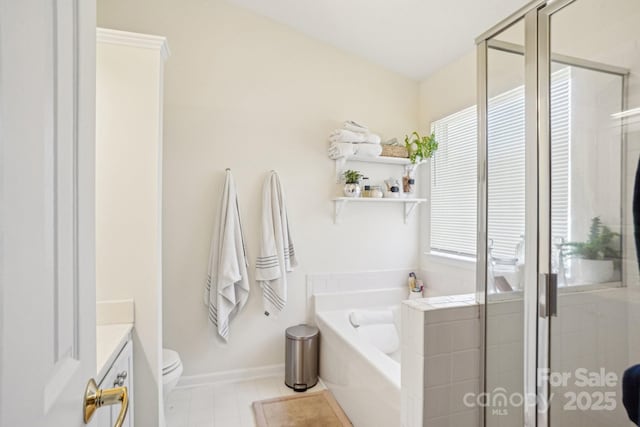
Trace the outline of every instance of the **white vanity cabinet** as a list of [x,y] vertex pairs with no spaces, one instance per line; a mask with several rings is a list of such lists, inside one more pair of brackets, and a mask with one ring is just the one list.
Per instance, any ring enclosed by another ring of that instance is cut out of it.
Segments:
[[[134,427],[134,421],[133,376],[133,363],[132,342],[129,338],[99,384],[99,389],[106,389],[125,386],[128,390],[129,404],[128,412],[123,423],[123,427]],[[96,412],[97,423],[97,427],[112,427],[114,426],[120,411],[120,405],[115,405],[108,408],[102,408]]]

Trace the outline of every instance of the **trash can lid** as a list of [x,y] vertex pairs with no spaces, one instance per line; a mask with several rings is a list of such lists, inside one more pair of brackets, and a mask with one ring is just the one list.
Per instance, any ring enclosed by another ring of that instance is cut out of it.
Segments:
[[318,335],[319,332],[317,327],[301,324],[299,325],[293,326],[286,329],[286,334],[287,338],[299,340],[305,340],[310,339]]

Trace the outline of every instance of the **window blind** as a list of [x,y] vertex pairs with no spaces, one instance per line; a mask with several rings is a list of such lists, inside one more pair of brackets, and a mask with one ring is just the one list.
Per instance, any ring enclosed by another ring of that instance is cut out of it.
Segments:
[[[434,122],[431,127],[440,145],[432,161],[431,184],[431,196],[430,247],[432,251],[449,253],[474,257],[476,253],[477,169],[477,126],[476,107],[473,106]],[[525,226],[525,138],[524,85],[490,98],[488,105],[488,238],[493,240],[493,255],[499,257],[513,257]],[[569,149],[571,117],[570,95],[571,83],[569,67],[552,74],[551,85],[552,163],[552,235],[566,238],[568,231],[569,205]]]
[[475,256],[476,241],[477,171],[477,128],[476,105],[432,123],[432,129],[440,146],[432,159],[431,182],[431,195],[430,242],[431,250],[466,256]]
[[[571,67],[566,67],[552,74],[550,96],[551,122],[551,181],[552,185],[551,200],[551,232],[552,240],[561,238],[568,242],[570,230],[570,190],[571,186],[570,169],[571,164],[570,157],[571,125]],[[552,248],[552,259],[556,259],[557,250],[554,244]]]
[[510,258],[515,256],[515,248],[524,232],[525,222],[525,112],[524,87],[520,86],[490,99],[488,105],[488,121],[487,125],[488,145],[487,174],[488,189],[487,196],[487,237],[493,245],[492,255],[501,258]]

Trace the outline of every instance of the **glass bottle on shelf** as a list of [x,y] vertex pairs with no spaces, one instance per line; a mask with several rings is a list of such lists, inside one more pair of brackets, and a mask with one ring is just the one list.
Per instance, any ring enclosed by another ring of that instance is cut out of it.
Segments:
[[403,187],[403,193],[405,193],[407,197],[415,197],[415,165],[412,164],[405,166],[405,173],[402,179]]
[[383,198],[384,192],[383,194],[382,187],[379,185],[375,185],[371,187],[370,196],[372,198]]
[[362,182],[363,190],[362,197],[370,197],[371,189],[370,185],[370,181],[368,177],[364,177],[362,178]]
[[403,192],[409,197],[413,197],[415,194],[415,179],[408,176],[404,176],[403,179]]

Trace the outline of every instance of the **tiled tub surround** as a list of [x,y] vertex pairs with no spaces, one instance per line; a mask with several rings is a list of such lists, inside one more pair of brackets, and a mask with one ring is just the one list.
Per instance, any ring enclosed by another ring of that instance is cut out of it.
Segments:
[[480,373],[480,310],[472,293],[467,295],[444,296],[404,301],[401,308],[402,337],[401,362],[401,414],[401,426],[406,427],[429,426],[427,427],[470,427],[477,426],[479,422],[478,409],[464,405],[464,396],[468,393],[478,393]]
[[[479,313],[473,294],[438,297],[434,288],[427,283],[426,298],[402,302],[407,298],[407,276],[415,269],[348,273],[315,274],[307,276],[307,287],[310,321],[317,324],[321,331],[321,344],[320,377],[333,393],[355,426],[412,426],[423,425],[423,405],[430,415],[424,419],[434,423],[451,420],[465,426],[474,425],[478,412],[462,406],[462,397],[468,391],[477,391],[479,375]],[[348,314],[355,309],[371,309],[388,308],[402,304],[401,343],[401,364],[409,364],[406,369],[380,351],[358,338],[348,321]],[[460,365],[455,374],[442,380],[444,361],[451,370],[452,364]],[[424,352],[425,335],[427,331],[440,334],[429,338],[432,342],[427,356]],[[459,394],[459,406],[449,405],[451,394]],[[404,387],[405,382],[413,388],[410,394]],[[430,371],[429,380],[425,382],[425,371]],[[415,313],[406,321],[409,309]],[[421,391],[415,393],[416,384]],[[408,324],[408,332],[402,329]],[[404,420],[416,420],[410,424]],[[430,364],[425,368],[427,358]]]
[[[407,281],[409,273],[414,272],[418,273],[418,278],[422,278],[423,271],[415,269],[378,270],[343,273],[316,273],[307,275],[307,320],[311,323],[315,322],[315,315],[317,311],[360,308],[387,307],[399,304],[408,297]],[[424,296],[429,297],[442,295],[446,288],[427,281]]]
[[[399,269],[397,270],[384,270],[341,273],[316,273],[307,275],[306,283],[307,287],[307,306],[308,320],[313,322],[316,311],[353,308],[360,308],[376,306],[390,306],[398,303],[407,297],[407,280],[409,273],[417,271],[417,269]],[[391,294],[382,294],[377,291],[390,291]]]

